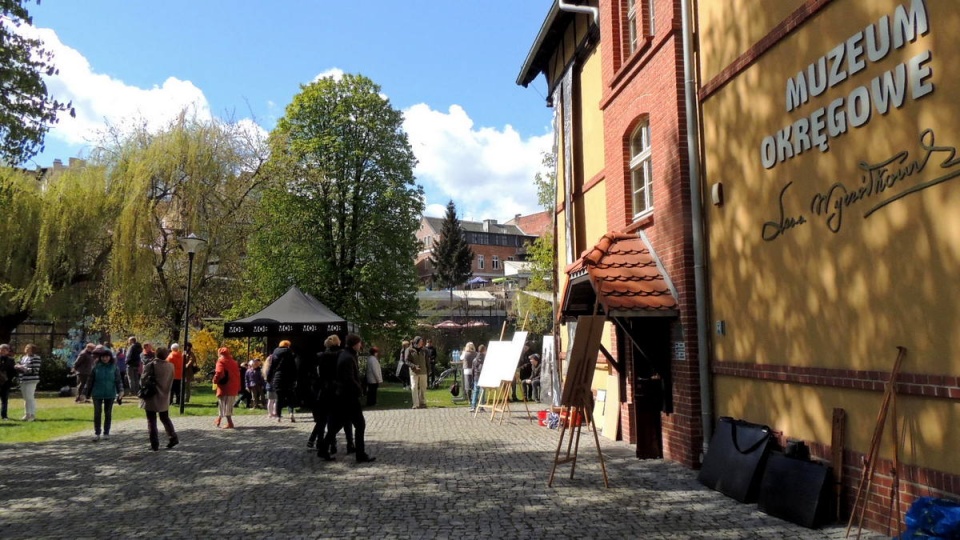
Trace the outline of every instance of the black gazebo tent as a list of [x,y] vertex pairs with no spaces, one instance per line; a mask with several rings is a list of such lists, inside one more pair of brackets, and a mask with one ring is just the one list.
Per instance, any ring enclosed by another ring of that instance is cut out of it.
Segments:
[[314,342],[323,339],[332,334],[337,334],[343,337],[347,332],[347,321],[333,312],[314,297],[293,286],[286,293],[259,312],[250,316],[225,323],[223,336],[227,338],[250,337],[266,337],[271,344],[281,339],[289,339],[295,342]]

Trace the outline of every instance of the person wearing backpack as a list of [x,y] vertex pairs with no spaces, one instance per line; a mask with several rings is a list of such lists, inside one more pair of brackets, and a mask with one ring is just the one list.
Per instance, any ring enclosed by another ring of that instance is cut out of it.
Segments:
[[101,441],[101,417],[103,417],[102,432],[104,440],[109,438],[112,419],[112,410],[114,401],[122,399],[123,386],[120,371],[110,351],[99,344],[92,352],[97,361],[90,373],[86,390],[86,399],[93,398],[94,414],[94,434],[93,442]]
[[142,375],[140,381],[141,386],[154,386],[155,392],[151,395],[143,399],[142,407],[146,413],[148,425],[148,431],[151,449],[156,452],[159,448],[159,436],[157,424],[158,417],[164,427],[168,438],[167,448],[172,448],[179,443],[179,439],[169,415],[170,395],[173,380],[174,366],[166,361],[165,357],[158,357],[150,343],[144,343],[142,357],[144,363]]

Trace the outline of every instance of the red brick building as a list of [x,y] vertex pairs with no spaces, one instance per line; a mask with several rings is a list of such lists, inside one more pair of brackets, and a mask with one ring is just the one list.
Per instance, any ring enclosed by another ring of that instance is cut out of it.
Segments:
[[516,81],[525,87],[542,73],[547,79],[549,102],[556,110],[557,187],[556,228],[561,319],[567,323],[558,348],[562,357],[570,343],[577,315],[604,314],[608,319],[603,345],[612,357],[600,359],[592,384],[597,401],[593,418],[605,436],[635,443],[639,458],[664,457],[689,466],[699,466],[703,437],[697,308],[691,222],[691,194],[686,126],[681,3],[668,0],[593,0],[572,6],[552,5]]
[[[472,273],[474,277],[480,277],[489,281],[504,276],[504,262],[525,260],[528,244],[536,240],[539,235],[527,233],[515,224],[500,224],[495,220],[489,219],[481,222],[464,221],[460,222],[468,243],[474,255]],[[422,246],[415,262],[420,282],[430,287],[432,283],[433,268],[429,260],[434,244],[440,239],[444,218],[421,217],[421,225],[416,235]],[[534,224],[537,220],[531,220],[527,223]],[[519,216],[512,221],[520,220]]]

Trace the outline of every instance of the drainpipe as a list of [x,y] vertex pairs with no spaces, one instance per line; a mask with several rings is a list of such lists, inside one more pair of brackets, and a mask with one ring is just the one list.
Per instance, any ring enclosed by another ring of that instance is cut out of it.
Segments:
[[558,8],[563,11],[588,14],[592,15],[593,21],[595,25],[599,25],[599,8],[587,6],[582,6],[570,4],[563,0],[558,0]]
[[690,20],[690,0],[681,0],[682,27],[686,124],[692,212],[692,228],[696,299],[698,352],[701,412],[703,439],[703,455],[706,454],[713,431],[712,385],[709,363],[709,325],[707,309],[703,224],[700,169],[699,164],[699,133],[697,99],[697,91],[692,60],[693,47]]

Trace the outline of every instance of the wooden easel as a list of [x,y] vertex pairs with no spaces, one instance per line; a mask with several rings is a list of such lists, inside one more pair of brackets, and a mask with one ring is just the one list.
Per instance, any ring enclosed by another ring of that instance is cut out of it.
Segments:
[[[592,429],[603,476],[605,487],[610,488],[603,455],[600,447],[598,431],[593,418],[594,401],[591,386],[605,320],[603,316],[583,317],[578,318],[576,335],[569,356],[570,362],[561,399],[561,416],[566,413],[567,422],[561,422],[560,436],[555,454],[555,458],[547,486],[551,488],[558,464],[571,463],[570,479],[574,477],[579,447],[579,443],[583,422]],[[565,457],[560,455],[567,436]]]
[[[506,414],[511,412],[510,401],[510,397],[513,392],[513,386],[519,379],[515,372],[512,380],[506,380],[501,382],[496,395],[491,417],[491,423],[496,417],[497,413],[500,413],[500,420],[499,425],[501,425]],[[533,418],[526,400],[524,397],[524,404],[527,414],[528,420],[533,422]],[[525,331],[526,324],[529,314],[528,309],[521,326],[520,331]],[[505,321],[501,333],[501,341],[505,335],[506,325]]]
[[891,498],[891,507],[896,506],[896,512],[890,519],[896,519],[897,536],[899,536],[900,512],[899,479],[899,437],[896,416],[896,385],[901,365],[907,351],[905,347],[897,346],[898,354],[889,380],[886,386],[873,437],[865,461],[856,497],[846,531],[845,537],[849,537],[851,529],[856,519],[858,528],[857,539],[861,536],[864,517],[871,490],[887,415],[892,403],[894,418],[893,423],[894,461],[892,473],[893,480]]
[[[520,381],[516,376],[513,381],[502,381],[498,390],[496,401],[494,405],[491,417],[491,421],[493,421],[497,413],[501,413],[500,420],[500,426],[506,414],[511,412],[510,399],[513,389],[513,385]],[[533,417],[529,408],[525,395],[523,401],[529,421],[533,422]]]

